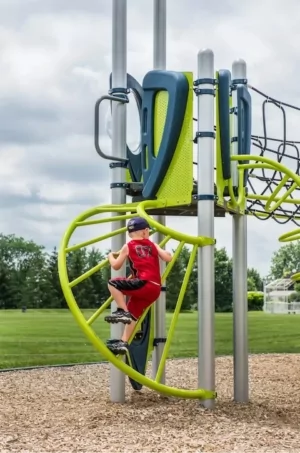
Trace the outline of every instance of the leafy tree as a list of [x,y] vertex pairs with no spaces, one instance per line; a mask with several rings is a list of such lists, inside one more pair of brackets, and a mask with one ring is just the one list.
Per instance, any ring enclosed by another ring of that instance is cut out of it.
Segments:
[[298,293],[300,294],[300,283],[295,283],[294,286],[294,290]]
[[[73,251],[69,254],[68,261],[68,267],[69,281],[71,282],[78,278],[86,272],[86,261],[87,263],[86,249],[82,249]],[[78,304],[82,308],[86,308],[90,305],[87,299],[89,298],[89,293],[87,290],[88,280],[84,280],[84,281],[76,285],[72,289],[73,293]]]
[[215,249],[215,306],[217,312],[224,312],[232,310],[232,299],[233,295],[232,284],[232,260],[229,258],[225,248]]
[[283,278],[284,276],[288,276],[300,270],[300,241],[295,241],[283,246],[277,251],[273,254],[271,262],[271,267],[270,274],[273,279]]
[[1,261],[7,264],[11,268],[15,268],[16,270],[25,272],[33,267],[36,269],[43,264],[44,260],[44,247],[36,244],[32,241],[26,241],[21,237],[17,237],[14,235],[10,235],[6,236],[0,233],[0,251]]
[[[55,247],[50,253],[46,253],[45,248],[27,240],[11,235],[6,236],[0,233],[0,308],[21,308],[24,304],[29,308],[63,308],[67,306],[61,287],[58,274],[58,254]],[[81,308],[99,307],[109,296],[107,284],[111,274],[111,269],[109,264],[74,287],[73,292],[78,303]],[[232,261],[228,256],[225,248],[219,250],[215,248],[215,293],[216,311],[232,311]],[[73,251],[67,255],[67,266],[70,281],[74,280],[103,261],[106,257],[108,251],[102,252],[95,248]],[[189,247],[184,247],[175,263],[167,281],[167,310],[174,310],[186,271],[190,255]],[[197,308],[198,290],[198,264],[196,259],[195,261],[182,304],[182,310]],[[258,272],[253,268],[248,270],[248,290],[259,291],[262,287],[262,281]],[[257,309],[260,302],[256,299],[253,303]],[[300,293],[295,284],[295,293]],[[127,265],[127,276],[130,272]]]
[[290,302],[299,302],[300,300],[300,293],[298,292],[293,292],[293,293],[289,295],[288,300]]
[[5,263],[1,262],[0,265],[0,308],[7,309],[11,309],[16,308],[16,301],[14,287],[12,281],[12,273],[9,268]]
[[[109,292],[107,286],[107,280],[104,280],[103,270],[100,270],[92,275],[90,278],[91,286],[90,291],[90,295],[89,299],[92,307],[96,307],[103,304],[109,296]],[[93,248],[89,253],[87,257],[87,265],[88,269],[91,269],[100,263],[105,259],[104,255],[97,249]]]
[[41,271],[44,267],[45,259],[44,247],[38,245],[31,241],[27,241],[21,237],[17,237],[13,235],[6,236],[0,233],[0,251],[1,265],[6,267],[10,272],[11,296],[10,301],[10,306],[19,307],[23,305],[36,306],[39,298],[39,284]]
[[[193,267],[188,283],[184,297],[180,311],[189,310],[197,303],[197,296],[198,290],[197,285],[198,281],[197,270],[197,255],[194,262]],[[182,250],[180,258],[182,267],[183,277],[184,278],[189,261],[190,255],[190,251],[185,245]]]
[[43,291],[41,297],[41,306],[45,307],[54,308],[67,308],[67,304],[65,299],[63,293],[60,282],[58,271],[58,252],[55,246],[50,254],[47,254],[46,261],[46,265],[43,273],[41,279],[40,285]]
[[[187,247],[183,247],[183,248],[170,273],[167,280],[166,306],[168,310],[174,310],[176,305],[185,275],[188,263],[190,256],[190,251]],[[195,284],[195,270],[197,265],[197,261],[195,259],[194,268],[191,274],[185,294],[181,306],[181,311],[190,310],[197,302],[197,296],[195,290],[195,288],[197,292],[197,284]]]
[[184,269],[182,263],[182,259],[181,261],[180,256],[175,262],[171,271],[167,279],[166,306],[167,310],[171,310],[173,311],[176,305],[178,297],[182,283],[184,273]]
[[247,290],[253,292],[257,291],[256,290],[256,285],[254,280],[253,277],[248,277],[247,282]]
[[[248,282],[248,291],[263,291],[263,281],[259,273],[256,269],[252,268],[251,268],[247,270]],[[251,286],[254,289],[250,289]]]
[[43,268],[38,271],[37,273],[35,269],[29,269],[23,277],[21,299],[19,300],[18,307],[24,306],[36,308],[42,308],[41,299],[42,301],[42,295],[43,291],[41,285],[41,277],[43,270]]
[[300,285],[299,283],[295,283],[294,286],[294,292],[288,296],[290,297],[288,298],[289,302],[296,302],[300,301]]

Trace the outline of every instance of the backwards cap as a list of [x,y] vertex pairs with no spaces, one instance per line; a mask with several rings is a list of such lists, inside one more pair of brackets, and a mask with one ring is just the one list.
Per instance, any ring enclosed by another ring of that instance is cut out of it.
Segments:
[[127,229],[129,233],[145,229],[150,227],[147,221],[144,219],[140,217],[138,217],[130,219],[127,225]]

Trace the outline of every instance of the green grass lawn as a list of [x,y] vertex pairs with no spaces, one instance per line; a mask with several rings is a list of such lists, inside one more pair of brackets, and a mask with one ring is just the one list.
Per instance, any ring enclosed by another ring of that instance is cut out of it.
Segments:
[[[26,314],[19,311],[0,311],[0,368],[86,362],[94,362],[104,360],[88,341],[75,322],[69,310],[29,310]],[[295,315],[270,315],[262,313],[249,313],[249,353],[300,353],[300,317]],[[197,313],[182,313],[179,318],[169,357],[197,357]],[[232,314],[216,314],[215,319],[215,339],[216,355],[232,354]],[[109,338],[109,325],[104,322],[102,318],[95,322],[94,328],[102,340]],[[167,314],[167,328],[170,323],[172,314]],[[94,311],[86,311],[85,314],[88,318]]]

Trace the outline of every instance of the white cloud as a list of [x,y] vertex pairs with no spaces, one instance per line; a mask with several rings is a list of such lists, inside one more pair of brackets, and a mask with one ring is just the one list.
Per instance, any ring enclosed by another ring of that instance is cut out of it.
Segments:
[[[1,202],[0,229],[5,233],[14,233],[33,239],[50,247],[58,244],[68,223],[82,211],[98,204],[109,202],[111,195],[109,162],[101,160],[94,149],[93,134],[94,101],[108,90],[108,80],[111,69],[111,4],[105,0],[84,2],[77,0],[28,1],[18,0],[0,1],[1,26],[0,31],[0,67],[1,73],[0,96],[0,153],[1,157],[0,176]],[[234,59],[241,57],[247,61],[249,82],[271,96],[300,106],[300,91],[297,84],[299,27],[297,21],[300,11],[300,5],[294,0],[290,0],[289,7],[281,1],[269,1],[240,2],[236,0],[201,2],[193,0],[168,0],[167,69],[193,71],[197,78],[197,53],[200,48],[209,47],[215,52],[215,68],[230,68]],[[134,1],[128,2],[128,47],[127,64],[128,70],[140,83],[147,71],[153,67],[153,38],[152,1]],[[249,217],[248,222],[248,265],[258,268],[263,274],[267,273],[273,251],[281,245],[278,241],[279,235],[295,227],[291,224],[281,226],[270,220],[264,222]],[[215,230],[218,247],[225,246],[231,255],[232,239],[232,220],[229,216],[215,221]],[[282,113],[269,105],[267,111],[268,133],[282,139]],[[253,98],[253,133],[262,134],[262,98],[252,92]],[[197,219],[170,218],[167,225],[196,234]],[[288,138],[297,139],[299,112],[287,109]],[[136,129],[137,115],[130,106],[128,129],[132,143],[137,141]],[[111,147],[109,140],[102,138],[101,144],[108,153]],[[82,240],[90,234],[87,229],[82,229],[78,237]],[[285,158],[284,163],[296,170],[295,163]],[[106,104],[101,111],[103,118],[107,109]],[[289,148],[290,154],[295,155],[296,151]],[[256,187],[264,185],[255,181]],[[105,130],[103,121],[101,133]]]

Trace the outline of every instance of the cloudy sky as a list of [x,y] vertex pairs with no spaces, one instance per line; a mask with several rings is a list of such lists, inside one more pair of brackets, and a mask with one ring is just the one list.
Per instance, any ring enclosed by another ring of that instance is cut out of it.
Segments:
[[[93,143],[93,113],[96,99],[107,92],[111,63],[111,2],[106,0],[0,0],[0,67],[1,71],[0,148],[1,157],[0,176],[0,230],[6,234],[14,233],[49,247],[58,246],[65,228],[72,219],[87,208],[110,202],[109,175],[108,163],[97,156]],[[250,2],[234,0],[212,1],[194,0],[168,0],[167,69],[193,71],[196,79],[197,50],[207,47],[214,50],[216,68],[230,68],[234,59],[243,58],[247,61],[249,83],[275,98],[300,105],[300,91],[298,83],[300,31],[299,27],[300,3],[295,0],[281,0],[254,0]],[[140,82],[153,63],[152,28],[152,0],[128,0],[128,71]],[[249,218],[248,227],[248,263],[265,275],[268,271],[272,254],[280,245],[278,238],[280,234],[294,228],[292,224],[279,227],[273,220],[265,222]],[[225,246],[231,256],[231,217],[216,219],[215,234],[218,247]],[[287,110],[288,138],[300,139],[298,124],[300,117]],[[262,133],[261,108],[262,98],[254,96],[254,133]],[[167,225],[196,232],[196,219],[171,219]],[[282,115],[277,111],[269,116],[270,128],[282,138]],[[82,237],[90,237],[87,230]]]

